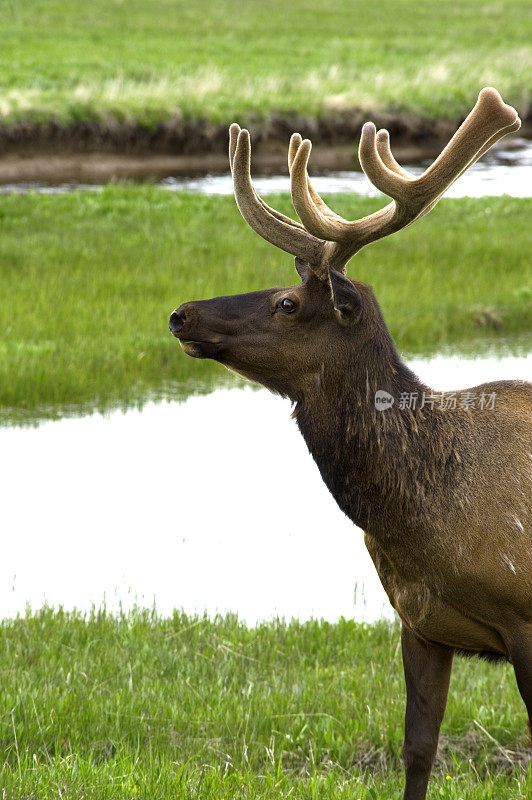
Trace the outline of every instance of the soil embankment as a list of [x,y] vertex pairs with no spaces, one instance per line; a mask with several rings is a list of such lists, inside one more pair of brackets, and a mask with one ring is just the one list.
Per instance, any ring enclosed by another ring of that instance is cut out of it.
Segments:
[[[196,175],[227,170],[227,125],[200,120],[187,121],[172,119],[151,128],[128,123],[86,121],[65,126],[52,120],[44,123],[23,122],[0,128],[0,184],[36,181],[50,182],[77,181],[88,183],[102,183],[114,179],[156,179],[171,175]],[[254,169],[264,172],[286,170],[287,143],[292,132],[297,131],[313,140],[312,166],[314,170],[339,170],[352,168],[354,148],[364,122],[370,118],[380,127],[386,127],[390,132],[396,157],[405,163],[435,156],[454,133],[461,120],[433,120],[389,113],[366,113],[356,111],[336,117],[319,119],[301,116],[275,116],[263,121],[241,120],[252,132]],[[532,133],[532,118],[525,125],[526,133]]]

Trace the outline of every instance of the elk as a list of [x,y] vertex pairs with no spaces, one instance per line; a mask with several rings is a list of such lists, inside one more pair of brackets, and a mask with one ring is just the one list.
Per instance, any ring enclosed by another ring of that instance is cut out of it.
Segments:
[[[362,127],[359,160],[369,180],[393,201],[365,218],[350,222],[334,213],[314,190],[306,170],[312,143],[293,133],[288,158],[293,203],[300,223],[269,207],[254,190],[250,175],[250,136],[235,123],[230,128],[229,157],[238,209],[253,231],[294,257],[301,284],[185,303],[171,313],[169,328],[187,355],[211,359],[293,401],[295,419],[325,483],[343,512],[364,531],[365,542],[384,588],[401,621],[402,652],[407,695],[403,754],[406,776],[404,800],[424,800],[445,708],[454,653],[510,660],[530,719],[532,715],[532,384],[518,380],[487,383],[468,390],[477,397],[492,395],[494,403],[463,406],[452,402],[453,393],[438,393],[436,402],[400,403],[399,397],[429,398],[435,394],[402,362],[370,286],[345,276],[346,262],[365,245],[400,230],[431,211],[448,187],[501,137],[520,128],[518,115],[492,87],[481,90],[477,103],[435,162],[419,177],[414,177],[399,165],[390,151],[389,134],[368,122]],[[375,401],[383,395],[396,400],[379,409]]]

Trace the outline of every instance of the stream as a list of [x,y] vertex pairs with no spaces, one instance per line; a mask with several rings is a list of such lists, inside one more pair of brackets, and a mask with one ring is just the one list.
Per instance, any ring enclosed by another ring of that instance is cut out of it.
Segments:
[[[460,177],[446,192],[446,197],[474,197],[508,195],[514,197],[529,197],[532,193],[532,141],[515,137],[488,153]],[[332,171],[312,177],[313,184],[319,193],[328,194],[351,192],[365,196],[379,196],[378,192],[361,171]],[[220,174],[210,174],[193,178],[168,176],[155,184],[169,191],[192,191],[212,195],[231,195],[233,191],[231,174],[227,172]],[[72,182],[53,184],[31,182],[0,185],[0,194],[27,193],[63,194],[75,191],[102,191],[103,185]],[[258,192],[264,195],[281,192],[289,192],[290,187],[288,175],[253,175],[254,183]],[[412,175],[420,175],[432,161],[423,161],[407,166]]]

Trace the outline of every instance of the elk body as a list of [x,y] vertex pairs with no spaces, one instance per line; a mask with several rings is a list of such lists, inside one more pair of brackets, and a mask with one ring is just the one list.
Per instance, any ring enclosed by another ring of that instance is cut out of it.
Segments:
[[[494,402],[461,408],[448,393],[435,395],[402,363],[370,286],[345,277],[345,264],[360,248],[407,225],[428,212],[454,180],[503,135],[520,127],[516,111],[503,103],[495,89],[483,89],[474,109],[433,165],[415,179],[399,166],[390,151],[388,134],[367,122],[362,131],[359,154],[362,167],[375,186],[394,199],[389,205],[366,218],[350,222],[333,213],[314,190],[306,173],[311,144],[294,133],[288,150],[292,197],[301,224],[268,207],[255,191],[250,179],[250,144],[248,131],[230,126],[230,160],[237,203],[244,218],[257,233],[292,255],[302,281],[299,285],[182,304],[170,317],[170,328],[188,355],[213,359],[295,402],[295,420],[329,490],[344,513],[365,532],[365,542],[390,601],[401,619],[403,660],[407,692],[404,755],[406,774],[405,800],[424,800],[446,702],[453,657],[457,651],[511,661],[520,692],[532,720],[532,384],[507,380],[472,388],[476,398],[492,396]],[[377,392],[387,392],[396,402],[382,411],[375,406]],[[399,403],[399,397],[418,397],[415,406]]]

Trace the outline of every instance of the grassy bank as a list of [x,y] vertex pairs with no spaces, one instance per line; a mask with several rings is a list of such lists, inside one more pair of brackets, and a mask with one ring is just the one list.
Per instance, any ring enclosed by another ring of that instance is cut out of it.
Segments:
[[339,0],[311,4],[304,0],[254,0],[250,2],[199,0],[192,4],[181,0],[91,0],[27,0],[23,4],[2,0],[0,7],[1,46],[0,51],[0,113],[2,121],[58,119],[64,123],[84,119],[134,121],[149,125],[177,116],[225,122],[267,117],[273,112],[311,115],[336,113],[355,107],[372,110],[389,109],[423,116],[455,118],[469,110],[481,85],[494,85],[525,114],[529,112],[532,64],[532,10],[528,0],[505,0],[504,4],[475,0],[419,0],[382,0],[376,4]]
[[[58,196],[14,195],[0,198],[1,237],[0,242],[0,404],[6,417],[53,414],[58,406],[107,407],[116,403],[133,404],[152,394],[188,392],[193,382],[208,384],[232,377],[218,364],[186,358],[168,331],[168,316],[182,301],[297,283],[292,259],[256,236],[242,220],[232,199],[169,193],[161,189],[109,187],[102,192]],[[531,340],[532,320],[528,249],[531,200],[494,199],[442,201],[436,210],[413,226],[360,252],[350,265],[349,274],[373,284],[391,331],[403,353],[432,353],[449,346],[457,350],[478,352],[493,345],[517,350]],[[360,216],[379,206],[379,200],[335,196],[334,207],[351,217]],[[282,196],[271,201],[289,212],[289,200]]]
[[[98,612],[87,618],[48,610],[1,624],[0,658],[2,703],[0,784],[7,798],[125,798],[251,798],[398,799],[402,797],[400,763],[404,694],[398,627],[382,623],[369,627],[351,622],[266,623],[249,630],[232,617],[213,621],[176,614],[168,620],[141,612],[119,619]],[[429,798],[515,800],[531,796],[532,772],[526,756],[525,714],[510,667],[460,660],[455,663],[439,758]]]

